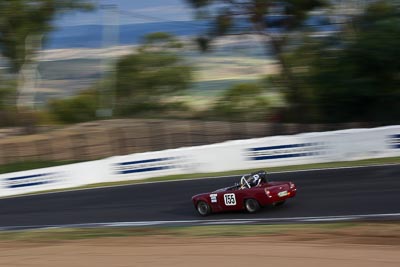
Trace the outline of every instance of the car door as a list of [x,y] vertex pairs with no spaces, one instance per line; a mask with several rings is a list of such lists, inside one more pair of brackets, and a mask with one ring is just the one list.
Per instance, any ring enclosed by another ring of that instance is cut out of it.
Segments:
[[222,210],[228,211],[233,210],[239,210],[243,208],[243,191],[247,190],[248,189],[243,189],[241,190],[228,190],[224,192],[219,193],[218,196],[218,202],[220,203]]

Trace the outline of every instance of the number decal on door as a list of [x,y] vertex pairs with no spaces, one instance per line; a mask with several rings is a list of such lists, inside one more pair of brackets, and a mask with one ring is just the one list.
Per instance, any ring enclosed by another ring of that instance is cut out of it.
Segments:
[[232,206],[236,205],[236,201],[235,194],[233,193],[229,194],[225,194],[224,197],[224,202],[226,206]]

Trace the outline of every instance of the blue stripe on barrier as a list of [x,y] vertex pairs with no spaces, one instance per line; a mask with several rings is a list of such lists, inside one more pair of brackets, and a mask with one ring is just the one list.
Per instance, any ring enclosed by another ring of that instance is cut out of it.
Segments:
[[268,150],[285,149],[292,148],[305,147],[315,145],[317,144],[309,143],[304,143],[302,144],[296,144],[282,145],[276,146],[262,147],[250,148],[249,151],[263,151]]
[[6,178],[6,180],[11,181],[25,179],[40,177],[48,175],[50,175],[50,173],[45,173],[47,174],[39,174],[24,176],[18,177]]
[[157,158],[155,159],[150,159],[146,160],[134,161],[118,163],[115,165],[122,165],[120,166],[131,165],[140,164],[156,162],[165,161],[170,160],[175,158]]
[[9,188],[19,188],[23,187],[32,186],[40,185],[49,183],[52,181],[39,181],[41,182],[36,182],[21,184],[11,185],[7,187]]
[[391,145],[390,145],[392,149],[400,149],[400,134],[393,134],[395,135],[391,135],[388,137],[392,140],[389,141],[391,141]]
[[310,156],[317,155],[320,153],[316,152],[309,152],[305,153],[289,154],[277,155],[265,156],[251,157],[251,160],[262,160],[275,159],[292,158],[297,157]]
[[158,167],[152,167],[139,169],[127,170],[117,172],[120,174],[140,173],[143,172],[148,172],[162,170],[174,168],[176,166],[160,166]]

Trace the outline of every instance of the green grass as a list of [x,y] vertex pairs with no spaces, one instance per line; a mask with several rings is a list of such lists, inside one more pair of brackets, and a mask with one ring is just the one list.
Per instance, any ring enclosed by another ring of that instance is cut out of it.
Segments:
[[336,223],[290,224],[268,225],[226,225],[204,226],[187,226],[165,227],[122,227],[100,228],[65,228],[12,231],[0,231],[0,241],[16,241],[41,242],[71,240],[88,239],[110,237],[149,236],[193,237],[201,238],[220,237],[240,237],[257,236],[280,235],[287,235],[299,233],[313,233],[336,234],[343,235],[341,231],[348,231],[359,230],[357,235],[360,233],[370,236],[375,232],[377,237],[385,237],[382,233],[382,228],[387,229],[387,232],[399,230],[400,222],[338,222]]
[[51,167],[69,164],[76,163],[79,161],[25,161],[23,162],[18,162],[4,165],[0,165],[0,174],[6,173],[13,172],[28,170],[43,168]]
[[[78,187],[62,189],[51,190],[25,194],[21,194],[20,196],[36,194],[40,193],[59,192],[73,190],[95,188],[106,186],[118,186],[135,184],[147,182],[157,182],[190,179],[233,175],[240,175],[256,171],[256,169],[246,169],[244,170],[238,170],[221,172],[188,174],[182,175],[172,175],[159,177],[149,178],[141,180],[122,181],[114,182],[92,184]],[[329,168],[364,166],[368,166],[386,164],[400,164],[400,157],[393,157],[389,158],[382,158],[353,161],[334,162],[313,164],[276,167],[270,167],[266,166],[263,168],[257,168],[257,170],[264,169],[270,172],[295,171],[302,170],[322,169]],[[44,167],[57,166],[57,162],[32,162],[27,166],[32,167]],[[18,164],[12,167],[21,167],[21,171],[23,166]],[[4,169],[11,169],[11,167],[3,166]]]
[[307,224],[259,225],[228,225],[206,226],[158,227],[123,227],[101,228],[74,228],[52,229],[29,230],[19,231],[6,231],[0,232],[0,241],[42,241],[87,239],[107,237],[145,236],[163,236],[186,237],[231,237],[276,235],[291,232],[302,232],[306,231],[319,232],[324,232],[335,231],[365,224],[363,222],[351,223],[346,223]]

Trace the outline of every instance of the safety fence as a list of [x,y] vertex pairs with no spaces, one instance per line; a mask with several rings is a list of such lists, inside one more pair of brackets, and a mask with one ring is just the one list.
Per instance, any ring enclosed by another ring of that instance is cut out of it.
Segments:
[[247,122],[206,121],[184,120],[154,120],[122,119],[79,124],[75,126],[34,135],[6,136],[0,138],[0,165],[17,162],[36,161],[88,161],[113,156],[177,148],[181,147],[205,145],[231,140],[238,140],[280,135],[290,135],[299,133],[324,131],[353,128],[364,126],[358,123],[338,124],[282,124]]

